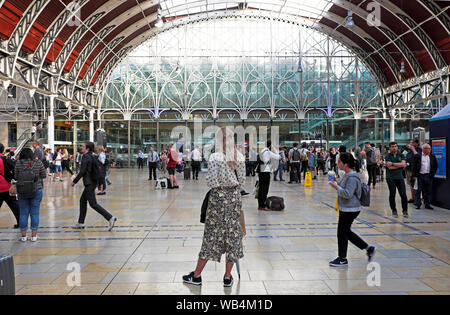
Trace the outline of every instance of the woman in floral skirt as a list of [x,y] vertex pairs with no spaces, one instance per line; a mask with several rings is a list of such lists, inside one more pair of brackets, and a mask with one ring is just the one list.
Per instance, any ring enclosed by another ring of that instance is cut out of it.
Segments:
[[216,134],[216,142],[215,153],[211,154],[208,163],[207,185],[211,188],[206,217],[203,241],[196,269],[188,275],[183,276],[183,282],[196,285],[202,285],[201,274],[208,260],[220,262],[222,254],[226,254],[226,269],[224,277],[224,287],[231,287],[233,283],[233,278],[231,275],[232,268],[237,261],[243,257],[241,214],[242,205],[240,192],[245,182],[245,157],[238,151],[234,141],[233,132],[227,128],[222,128]]

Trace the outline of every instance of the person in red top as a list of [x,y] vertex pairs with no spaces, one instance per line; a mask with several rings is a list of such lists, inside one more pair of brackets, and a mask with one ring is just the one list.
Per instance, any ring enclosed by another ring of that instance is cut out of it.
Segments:
[[16,219],[17,223],[14,227],[16,230],[19,226],[19,222],[20,212],[18,202],[16,198],[9,195],[10,183],[7,179],[6,173],[10,172],[14,172],[13,166],[8,166],[8,159],[3,155],[4,149],[5,151],[4,145],[0,143],[0,209],[4,201],[8,205]]
[[170,147],[168,149],[168,159],[167,157],[168,162],[167,167],[169,175],[169,179],[171,184],[171,189],[177,189],[179,188],[177,179],[175,173],[176,166],[178,162],[178,154],[174,148]]

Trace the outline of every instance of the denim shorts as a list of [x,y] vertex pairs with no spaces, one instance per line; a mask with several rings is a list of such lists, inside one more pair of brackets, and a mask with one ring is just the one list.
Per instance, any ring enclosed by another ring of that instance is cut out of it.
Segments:
[[62,172],[62,166],[60,165],[55,165],[55,172]]

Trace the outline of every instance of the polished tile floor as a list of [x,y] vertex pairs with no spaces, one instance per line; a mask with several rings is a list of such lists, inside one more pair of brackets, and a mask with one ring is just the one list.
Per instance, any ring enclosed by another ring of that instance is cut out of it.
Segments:
[[[432,211],[410,209],[410,218],[391,218],[386,183],[380,183],[372,194],[372,206],[364,210],[352,228],[368,242],[376,245],[378,249],[375,261],[379,264],[381,271],[379,286],[369,286],[366,256],[352,245],[348,246],[350,266],[346,270],[329,268],[328,262],[337,256],[336,226],[337,217],[333,207],[336,196],[324,177],[314,182],[312,188],[272,181],[270,194],[285,197],[286,210],[282,212],[257,212],[256,201],[252,195],[245,197],[243,202],[247,224],[247,235],[244,240],[245,256],[241,261],[241,279],[231,288],[224,289],[222,283],[225,263],[209,263],[202,275],[204,285],[197,287],[183,284],[180,276],[194,269],[202,239],[203,225],[199,223],[200,205],[207,190],[202,173],[199,181],[181,181],[181,190],[154,190],[154,182],[147,181],[147,171],[113,169],[111,176],[113,185],[108,187],[107,195],[98,198],[99,202],[119,219],[113,232],[106,232],[106,221],[92,210],[88,210],[86,230],[75,230],[71,228],[78,218],[78,200],[82,190],[81,183],[72,189],[68,176],[64,182],[47,182],[41,209],[39,239],[37,243],[20,243],[17,231],[10,228],[15,223],[10,211],[4,204],[0,211],[0,253],[13,254],[15,263],[17,294],[266,294],[450,294],[450,211],[436,208]],[[75,261],[81,268],[81,286],[68,286],[67,279],[74,279],[70,265]],[[252,193],[255,178],[249,178],[245,189]]]

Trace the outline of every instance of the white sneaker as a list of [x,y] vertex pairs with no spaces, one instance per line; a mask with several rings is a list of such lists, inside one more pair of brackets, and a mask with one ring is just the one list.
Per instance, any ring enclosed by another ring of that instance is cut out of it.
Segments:
[[29,239],[28,238],[26,235],[25,237],[21,237],[20,240],[21,242],[25,242]]
[[85,228],[85,224],[78,223],[73,226],[71,227],[74,229],[83,229]]
[[37,237],[36,235],[35,237],[31,237],[31,242],[36,242],[38,238]]
[[114,227],[115,223],[117,220],[117,218],[116,217],[112,217],[109,221],[109,226],[108,231],[111,231]]

